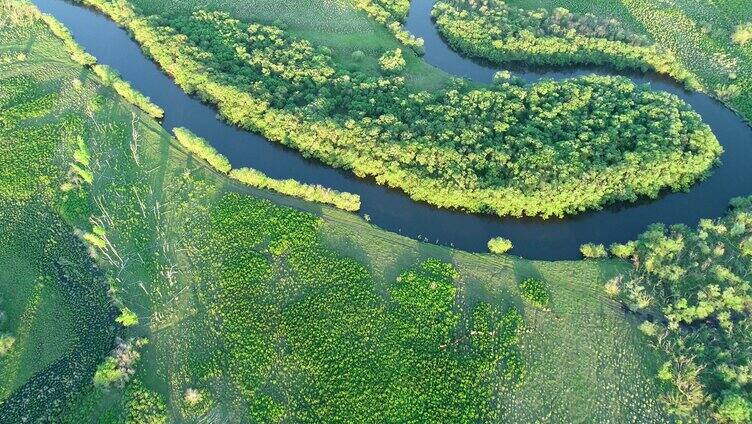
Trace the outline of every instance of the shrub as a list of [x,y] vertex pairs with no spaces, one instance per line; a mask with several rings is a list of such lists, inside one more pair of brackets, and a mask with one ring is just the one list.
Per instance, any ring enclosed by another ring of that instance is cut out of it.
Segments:
[[584,258],[589,259],[599,259],[608,257],[608,252],[603,244],[598,244],[588,243],[581,246],[580,250]]
[[733,43],[744,46],[752,40],[752,23],[746,23],[737,26],[734,31],[731,38]]
[[116,321],[125,327],[129,327],[133,326],[138,325],[139,321],[138,316],[127,307],[123,307],[120,315],[116,319]]
[[341,192],[318,185],[312,185],[301,183],[293,179],[279,180],[271,178],[257,170],[249,168],[242,168],[230,171],[230,177],[252,187],[272,190],[283,194],[300,198],[310,201],[332,205],[340,209],[353,212],[358,211],[361,205],[360,196],[345,192]]
[[607,296],[612,299],[617,297],[621,292],[621,280],[622,280],[621,276],[617,276],[608,281],[604,286],[604,290]]
[[738,424],[750,423],[752,420],[752,403],[739,394],[734,392],[725,394],[724,398],[717,411],[723,422]]
[[362,50],[355,50],[357,51],[353,51],[351,55],[352,60],[356,62],[360,62],[364,59],[365,55]]
[[519,285],[520,290],[523,298],[535,306],[542,308],[546,308],[548,306],[550,297],[548,289],[545,283],[539,279],[529,278],[522,281]]
[[97,367],[93,380],[95,385],[102,388],[108,388],[119,382],[125,378],[125,374],[118,366],[118,361],[112,356],[106,358],[106,360]]
[[15,342],[15,338],[13,336],[6,334],[2,334],[0,337],[0,357],[7,355]]
[[489,240],[487,244],[489,251],[496,254],[502,254],[506,253],[513,248],[513,243],[509,240],[505,238],[501,237],[496,237]]
[[204,139],[194,134],[186,128],[179,127],[173,129],[173,133],[180,144],[190,153],[205,161],[218,171],[227,174],[231,171],[231,165],[228,159],[223,155],[218,152]]
[[155,119],[160,119],[164,117],[164,110],[155,104],[146,96],[135,89],[126,81],[113,69],[106,65],[98,64],[92,66],[94,73],[100,77],[106,85],[111,87],[121,96],[127,101],[139,108]]
[[398,48],[392,51],[388,51],[381,56],[379,60],[379,64],[382,70],[387,73],[396,73],[404,69],[406,62],[402,54],[402,50]]
[[615,243],[610,246],[610,250],[613,255],[619,258],[624,259],[628,259],[634,255],[636,247],[636,243],[633,241],[623,244]]

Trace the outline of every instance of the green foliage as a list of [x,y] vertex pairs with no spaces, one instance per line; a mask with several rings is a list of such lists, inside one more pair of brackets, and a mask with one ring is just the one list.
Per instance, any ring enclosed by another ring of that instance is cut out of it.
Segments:
[[523,298],[535,306],[541,308],[547,308],[549,304],[550,296],[549,290],[545,282],[541,280],[532,278],[528,278],[519,283],[520,292]]
[[746,45],[748,42],[752,41],[752,23],[739,24],[735,29],[731,37],[733,42],[742,46]]
[[610,252],[615,256],[622,259],[628,259],[632,257],[635,252],[636,244],[633,240],[624,244],[615,243],[610,246]]
[[71,58],[76,62],[84,66],[91,66],[95,64],[96,60],[93,56],[86,52],[77,44],[68,30],[58,21],[53,17],[42,13],[40,16],[42,22],[46,24],[55,36],[59,38],[63,43]]
[[309,201],[331,205],[343,210],[354,212],[360,209],[361,203],[359,195],[338,191],[318,185],[303,184],[293,179],[279,180],[274,179],[267,176],[261,172],[250,168],[233,169],[229,175],[232,178],[252,187],[272,190],[286,195],[300,198]]
[[99,387],[108,388],[121,381],[125,378],[125,374],[118,366],[116,358],[108,356],[104,362],[97,366],[97,368],[93,378],[94,384]]
[[592,15],[580,16],[560,7],[551,12],[544,10],[525,10],[513,7],[500,0],[442,0],[436,4],[432,12],[441,33],[455,49],[464,54],[498,63],[517,61],[529,64],[561,66],[582,64],[597,65],[607,65],[620,69],[649,70],[668,75],[692,88],[701,88],[698,79],[682,65],[674,55],[656,45],[650,45],[644,37],[628,31],[614,19],[599,19]]
[[205,161],[215,169],[220,172],[227,174],[231,169],[231,165],[228,159],[223,155],[218,152],[204,139],[195,135],[187,129],[183,128],[174,128],[173,133],[180,144],[190,153]]
[[603,244],[599,244],[587,243],[580,246],[580,251],[583,257],[587,259],[600,259],[608,257],[608,252]]
[[647,0],[599,1],[571,0],[508,0],[509,4],[530,9],[545,7],[551,10],[556,7],[565,6],[582,14],[591,13],[603,18],[615,18],[635,32],[650,38],[658,46],[669,51],[688,69],[699,78],[704,91],[715,96],[737,111],[748,120],[752,120],[752,63],[749,59],[749,44],[742,46],[731,41],[731,35],[739,29],[742,41],[746,23],[752,20],[749,2],[738,0],[707,1],[701,2],[694,0],[655,1]]
[[116,321],[125,327],[130,327],[135,326],[139,324],[138,316],[136,314],[126,307],[121,308],[121,313],[116,319]]
[[374,20],[387,28],[397,40],[417,53],[422,55],[424,40],[415,37],[406,30],[401,23],[406,19],[409,8],[409,0],[350,0],[355,7],[366,12]]
[[395,49],[397,50],[385,52],[379,59],[379,64],[382,70],[386,73],[397,73],[405,68],[406,63],[402,55],[401,49]]
[[230,122],[261,133],[334,166],[351,170],[360,176],[373,176],[379,183],[400,188],[415,198],[438,206],[505,215],[566,215],[641,196],[656,197],[662,188],[685,189],[706,175],[722,151],[707,125],[676,97],[648,91],[623,78],[587,77],[560,82],[547,81],[527,87],[505,84],[483,89],[456,80],[450,87],[430,93],[413,91],[402,76],[373,76],[341,67],[327,51],[275,27],[243,22],[225,13],[198,11],[189,15],[163,13],[141,18],[126,2],[108,3],[97,0],[85,1],[112,16],[135,16],[120,21],[184,90],[218,106],[223,117]]
[[663,322],[652,324],[647,334],[654,337],[656,345],[669,359],[659,376],[669,384],[671,389],[664,399],[676,414],[690,417],[718,415],[721,422],[739,422],[749,404],[744,402],[745,396],[749,396],[748,386],[752,324],[749,307],[752,303],[752,288],[748,279],[751,263],[736,246],[752,234],[752,198],[740,198],[732,201],[732,208],[726,217],[717,221],[702,220],[695,231],[679,224],[668,228],[659,224],[654,225],[638,239],[635,245],[633,271],[622,283],[622,298],[631,309],[647,309],[662,315]]
[[752,422],[752,402],[737,393],[729,393],[724,395],[722,403],[719,406],[717,412],[722,422],[741,424]]
[[8,354],[13,346],[16,340],[14,337],[8,334],[0,334],[0,358]]
[[513,243],[509,240],[502,237],[496,237],[488,240],[487,246],[490,252],[497,254],[505,254],[513,248]]
[[168,419],[166,404],[162,396],[158,392],[147,389],[139,380],[135,380],[129,384],[124,396],[125,410],[124,424],[166,424]]
[[[210,313],[222,346],[210,348],[214,356],[204,372],[208,375],[226,374],[255,400],[249,407],[248,416],[255,421],[269,421],[279,416],[294,415],[304,422],[336,421],[349,422],[367,417],[372,422],[438,421],[471,422],[492,418],[493,380],[512,387],[523,377],[525,369],[519,347],[523,317],[514,309],[504,313],[491,304],[481,303],[465,316],[457,306],[456,270],[447,263],[431,259],[402,273],[387,289],[387,300],[375,291],[372,276],[361,264],[335,254],[322,245],[317,236],[319,222],[309,215],[274,206],[246,196],[226,194],[212,211],[212,235],[205,248],[213,266],[206,275]],[[293,379],[290,384],[312,401],[280,403],[274,397],[264,370],[283,360]],[[289,353],[280,357],[274,323],[278,324]],[[460,325],[462,319],[471,319],[473,328],[467,330]],[[279,273],[287,276],[277,281]]]
[[332,205],[338,208],[348,211],[358,211],[360,207],[360,196],[345,192],[341,192],[318,185],[303,184],[293,179],[277,180],[269,177],[257,170],[249,168],[232,169],[229,161],[226,157],[219,153],[204,139],[197,136],[185,128],[174,128],[173,131],[180,144],[189,152],[204,160],[221,173],[228,174],[232,178],[249,186],[257,188],[272,190],[290,196],[301,198],[305,200]]
[[110,86],[127,101],[139,108],[155,119],[160,119],[164,117],[164,110],[155,104],[147,97],[135,89],[114,70],[109,66],[101,64],[97,64],[92,66],[94,73],[99,76],[106,85]]

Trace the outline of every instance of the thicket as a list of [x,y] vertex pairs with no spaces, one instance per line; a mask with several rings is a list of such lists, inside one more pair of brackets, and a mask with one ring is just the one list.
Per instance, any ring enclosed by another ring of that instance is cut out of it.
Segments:
[[272,190],[286,195],[300,198],[309,201],[332,205],[343,210],[354,212],[360,209],[361,204],[359,195],[338,191],[318,185],[312,185],[301,183],[293,179],[279,180],[271,178],[259,171],[251,168],[232,169],[230,162],[226,157],[218,152],[204,139],[183,128],[174,128],[173,131],[177,140],[188,151],[206,162],[221,173],[227,174],[232,178],[251,187]]
[[90,67],[107,85],[111,87],[120,95],[133,105],[141,109],[155,119],[160,119],[164,117],[164,110],[156,104],[152,103],[150,99],[135,89],[114,70],[107,65],[97,64],[96,58],[88,53],[80,47],[73,38],[68,29],[53,17],[45,14],[40,14],[39,17],[53,33],[57,37],[64,43],[66,49],[74,61],[84,66]]
[[752,417],[752,290],[750,283],[752,250],[752,198],[735,199],[727,216],[718,220],[702,220],[695,230],[682,225],[676,225],[668,228],[660,224],[654,225],[636,241],[631,259],[634,267],[630,274],[619,280],[621,297],[631,310],[652,312],[662,317],[658,321],[644,324],[643,331],[651,337],[655,345],[668,359],[657,376],[669,387],[664,399],[675,413],[683,417],[693,417],[705,420],[712,418],[718,422],[747,423]]
[[501,83],[493,89],[479,89],[457,80],[451,88],[431,93],[409,91],[402,76],[375,78],[337,68],[325,50],[289,36],[278,28],[240,22],[223,13],[200,11],[190,15],[140,17],[124,2],[113,3],[100,0],[85,0],[129,27],[147,52],[155,58],[184,90],[217,105],[226,120],[295,148],[330,165],[349,169],[360,176],[374,176],[377,182],[404,190],[413,198],[440,206],[501,215],[564,215],[601,207],[606,203],[657,195],[662,188],[685,189],[707,174],[722,150],[708,126],[677,97],[649,91],[622,78],[588,77],[559,82],[547,81],[527,87]]
[[608,252],[604,245],[591,243],[587,243],[580,246],[580,251],[583,257],[587,259],[599,259],[608,257]]
[[279,180],[271,178],[259,171],[249,168],[233,169],[228,176],[247,185],[253,187],[272,190],[287,195],[300,198],[309,201],[332,205],[340,209],[352,212],[357,212],[361,206],[360,196],[358,195],[345,192],[341,192],[319,185],[314,185],[304,184],[292,179]]
[[592,65],[606,65],[619,69],[636,69],[644,72],[651,71],[667,75],[693,89],[701,89],[699,81],[670,51],[649,43],[645,37],[630,32],[615,20],[598,18],[591,14],[583,15],[574,14],[563,8],[558,8],[550,12],[544,9],[526,10],[513,7],[501,0],[441,0],[435,6],[432,13],[440,32],[453,48],[464,54],[498,63],[516,61],[528,64],[562,66],[585,64]]
[[174,128],[173,132],[180,145],[184,147],[187,151],[202,160],[206,162],[219,172],[226,174],[230,172],[232,168],[228,159],[220,153],[204,139],[192,133],[190,130],[181,127],[179,128]]
[[502,237],[496,237],[488,240],[487,246],[490,252],[497,254],[504,254],[513,248],[513,243],[509,240]]
[[149,98],[133,88],[127,81],[123,80],[119,74],[109,66],[101,64],[92,65],[93,72],[101,78],[106,85],[110,86],[120,95],[126,100],[132,104],[138,107],[155,119],[160,119],[164,117],[164,110],[152,102]]
[[748,42],[752,41],[752,23],[745,23],[737,26],[732,34],[732,42],[733,42],[742,46],[746,45]]
[[[84,120],[62,107],[60,81],[39,80],[30,72],[25,75],[0,80],[0,117],[4,118],[0,127],[0,139],[4,147],[0,151],[0,237],[3,241],[0,253],[4,258],[24,258],[23,270],[29,275],[18,274],[17,278],[31,278],[57,296],[56,303],[76,311],[74,332],[53,337],[45,343],[70,343],[65,347],[48,345],[41,354],[32,349],[38,345],[36,340],[23,340],[29,350],[11,350],[9,367],[26,367],[39,362],[40,357],[60,349],[62,355],[35,373],[12,393],[4,393],[0,406],[0,416],[4,422],[53,422],[67,401],[83,387],[89,385],[97,364],[111,347],[114,335],[111,326],[113,318],[106,292],[107,288],[101,273],[94,265],[85,247],[73,234],[73,229],[58,216],[61,206],[54,190],[65,181],[65,172],[59,172],[56,161],[60,152],[75,150],[78,138],[84,135]],[[49,319],[69,319],[63,311],[55,311],[55,317],[43,317],[30,314],[28,326]],[[29,26],[36,24],[38,15],[27,13]],[[0,35],[5,35],[6,28],[0,28]],[[36,333],[22,335],[28,337]]]
[[75,41],[67,28],[53,17],[45,14],[40,14],[41,20],[47,25],[54,35],[60,39],[64,44],[66,49],[74,61],[84,66],[92,66],[96,63],[96,59],[91,55],[83,50]]

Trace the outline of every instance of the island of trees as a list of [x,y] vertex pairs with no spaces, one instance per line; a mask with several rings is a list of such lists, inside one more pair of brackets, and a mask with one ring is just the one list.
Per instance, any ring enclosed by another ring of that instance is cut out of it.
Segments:
[[499,215],[561,216],[601,207],[607,203],[657,196],[661,189],[683,190],[705,177],[722,151],[708,126],[684,102],[673,96],[637,86],[625,78],[588,76],[559,82],[546,81],[526,87],[504,80],[489,88],[480,88],[459,80],[433,92],[411,90],[400,73],[399,51],[383,52],[383,75],[377,77],[344,68],[326,49],[295,38],[278,27],[242,22],[222,12],[198,11],[190,15],[142,15],[127,2],[87,1],[130,29],[144,48],[186,91],[216,105],[226,120],[295,148],[330,165],[351,170],[359,176],[373,176],[378,183],[402,189],[412,197],[438,206]]

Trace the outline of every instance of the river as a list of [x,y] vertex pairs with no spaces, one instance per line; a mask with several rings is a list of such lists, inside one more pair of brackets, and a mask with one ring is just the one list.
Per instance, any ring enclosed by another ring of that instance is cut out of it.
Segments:
[[[412,200],[402,192],[377,185],[373,180],[360,179],[348,172],[331,168],[319,162],[303,158],[299,153],[262,137],[227,124],[217,118],[215,108],[187,95],[148,58],[127,32],[105,17],[89,9],[60,0],[32,0],[42,11],[54,16],[67,26],[78,43],[102,63],[111,66],[136,88],[165,110],[164,128],[185,127],[205,138],[237,168],[246,166],[257,169],[274,178],[288,178],[359,194],[362,200],[361,214],[370,216],[372,223],[384,229],[433,243],[438,243],[469,251],[484,252],[489,238],[502,236],[514,242],[513,254],[531,259],[560,260],[579,258],[579,245],[588,242],[610,244],[634,239],[652,223],[695,225],[700,218],[722,216],[732,197],[752,194],[752,129],[739,117],[715,100],[701,93],[690,93],[664,78],[648,75],[626,75],[638,83],[648,83],[655,89],[674,93],[691,105],[711,127],[724,148],[723,162],[706,181],[697,184],[687,193],[666,193],[658,199],[618,205],[564,219],[510,218],[477,215],[437,208]],[[430,11],[435,0],[413,0],[406,26],[409,31],[425,40],[425,60],[447,73],[487,83],[498,69],[478,64],[455,53],[442,40],[430,18]],[[513,70],[528,82],[544,78],[560,79],[594,72],[591,68],[561,71]]]

